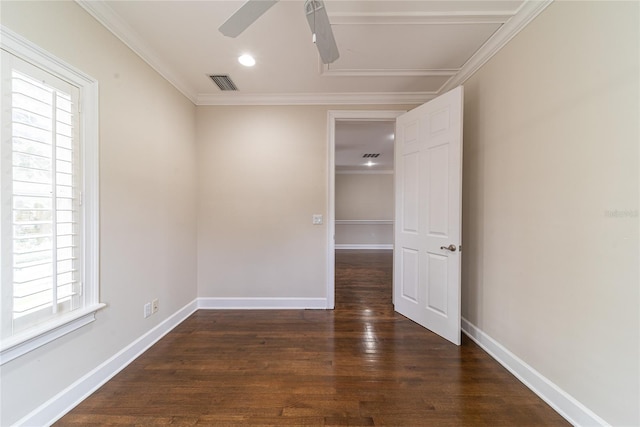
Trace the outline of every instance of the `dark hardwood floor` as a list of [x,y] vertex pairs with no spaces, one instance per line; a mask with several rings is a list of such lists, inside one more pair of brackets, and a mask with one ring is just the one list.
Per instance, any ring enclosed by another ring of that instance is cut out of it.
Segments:
[[398,426],[539,426],[568,425],[561,417],[466,337],[458,348],[394,312],[391,303],[391,278],[392,256],[388,251],[338,251],[336,258],[336,310],[198,311],[58,422],[56,426],[125,425],[174,425],[357,426],[383,425]]

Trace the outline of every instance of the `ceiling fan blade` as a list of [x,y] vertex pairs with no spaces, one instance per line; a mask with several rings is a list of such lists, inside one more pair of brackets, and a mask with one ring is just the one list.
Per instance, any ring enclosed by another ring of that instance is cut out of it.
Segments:
[[261,16],[279,0],[248,0],[230,17],[219,27],[219,31],[224,35],[230,37],[236,37],[240,34]]
[[315,35],[315,42],[320,55],[321,59],[324,64],[328,64],[333,62],[339,58],[339,53],[326,10],[322,0],[307,0],[305,3],[305,11],[310,28]]

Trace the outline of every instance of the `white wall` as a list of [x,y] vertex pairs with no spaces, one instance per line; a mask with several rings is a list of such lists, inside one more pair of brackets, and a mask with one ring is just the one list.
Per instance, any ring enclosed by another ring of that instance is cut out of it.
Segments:
[[617,426],[640,425],[640,350],[638,205],[639,185],[639,89],[640,15],[638,2],[555,2],[465,84],[463,227],[463,316],[606,421]]
[[[199,189],[198,232],[198,288],[200,297],[213,298],[326,298],[327,225],[312,225],[312,214],[322,214],[327,219],[328,178],[327,173],[327,112],[337,107],[325,106],[240,106],[236,107],[197,107],[197,122]],[[349,106],[351,110],[374,109],[409,109],[402,106]]]
[[326,214],[327,183],[326,164],[326,109],[319,107],[199,107],[197,113],[199,189],[198,258],[198,284],[200,297],[285,297],[318,298],[325,296],[326,270],[326,225],[312,225],[312,214]]
[[392,173],[336,173],[335,178],[335,216],[336,220],[335,235],[336,245],[393,245],[393,224],[360,224],[340,223],[341,220],[351,221],[356,220],[394,220],[394,177]]
[[337,173],[335,177],[335,212],[336,220],[392,220],[394,216],[394,175],[389,173],[379,174],[369,174]]
[[335,228],[335,239],[336,249],[392,249],[394,239],[393,228],[393,224],[391,221],[383,223],[368,223],[364,222],[348,223],[336,221]]
[[[110,33],[73,2],[2,2],[1,23],[98,80],[100,93],[100,238],[101,300],[108,306],[99,312],[94,323],[2,366],[0,425],[10,425],[93,369],[194,299],[196,293],[195,106],[191,103]],[[161,303],[159,313],[143,320],[143,304],[157,297]]]

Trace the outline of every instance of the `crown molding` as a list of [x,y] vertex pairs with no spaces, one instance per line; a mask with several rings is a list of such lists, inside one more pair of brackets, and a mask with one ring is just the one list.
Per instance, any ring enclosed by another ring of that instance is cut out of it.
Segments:
[[341,69],[331,69],[329,64],[322,64],[320,60],[321,75],[331,77],[413,77],[417,76],[424,77],[450,77],[459,72],[459,69],[443,69],[439,70],[419,69]]
[[329,15],[332,26],[337,25],[428,25],[453,24],[481,24],[496,23],[503,24],[513,17],[515,13],[508,11],[485,12],[464,11],[460,12],[401,12],[395,13],[391,12],[369,13],[334,13]]
[[422,104],[436,97],[436,92],[408,92],[364,93],[301,93],[267,94],[258,94],[231,92],[232,93],[208,94],[198,94],[195,104],[199,106],[204,105],[381,105]]
[[492,36],[463,66],[460,71],[445,83],[437,93],[440,94],[448,91],[458,86],[463,84],[513,38],[547,7],[555,0],[526,0],[521,6],[512,18],[503,25]]
[[99,0],[76,0],[74,1],[119,39],[135,53],[193,103],[196,101],[196,95],[192,89],[180,78],[170,71],[171,67],[157,56],[140,35],[130,26],[124,21],[120,17],[105,1]]

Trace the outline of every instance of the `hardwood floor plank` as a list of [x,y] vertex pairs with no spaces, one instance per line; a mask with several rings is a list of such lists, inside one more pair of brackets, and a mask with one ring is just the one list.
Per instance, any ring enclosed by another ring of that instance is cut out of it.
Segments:
[[390,251],[338,251],[336,258],[336,310],[199,310],[58,422],[56,426],[123,425],[186,425],[343,426],[347,425],[436,426],[567,426],[566,421],[465,336],[459,348],[393,311],[391,283],[392,255]]

